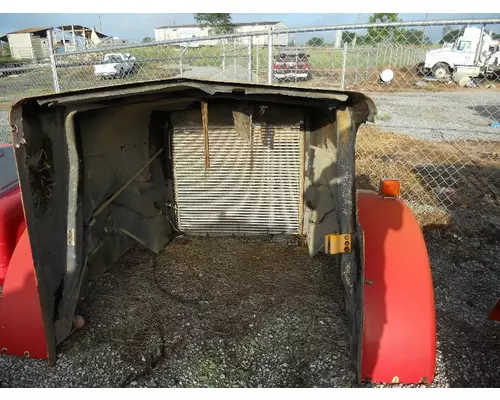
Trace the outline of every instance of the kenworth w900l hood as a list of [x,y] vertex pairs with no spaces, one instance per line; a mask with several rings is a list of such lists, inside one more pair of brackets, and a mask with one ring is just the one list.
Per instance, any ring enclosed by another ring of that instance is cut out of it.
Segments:
[[[172,157],[173,139],[178,135],[200,142],[200,170],[198,176],[201,185],[214,167],[211,157],[229,157],[235,146],[223,146],[224,134],[231,135],[248,156],[248,168],[252,169],[255,143],[271,152],[278,140],[289,140],[281,131],[297,134],[303,150],[297,155],[299,199],[297,209],[299,221],[297,233],[306,236],[311,256],[323,250],[325,235],[336,232],[353,234],[353,251],[339,256],[349,300],[355,335],[359,335],[362,267],[359,230],[357,226],[354,151],[356,133],[361,124],[374,118],[375,106],[369,98],[359,93],[228,83],[183,79],[170,79],[78,91],[23,99],[13,105],[10,115],[16,159],[39,291],[50,363],[56,362],[56,346],[70,334],[77,301],[85,291],[88,279],[96,279],[106,266],[114,262],[133,244],[139,244],[157,252],[169,242],[176,232],[178,191],[175,180],[176,165]],[[246,219],[237,222],[243,231],[253,222]],[[237,190],[251,192],[255,188],[242,185]],[[222,143],[211,141],[215,132]],[[195,157],[187,152],[184,157]]]

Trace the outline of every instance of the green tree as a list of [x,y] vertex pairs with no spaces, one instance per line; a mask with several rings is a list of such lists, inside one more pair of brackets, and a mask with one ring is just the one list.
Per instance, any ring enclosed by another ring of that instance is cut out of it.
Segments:
[[8,43],[5,43],[0,41],[0,59],[4,60],[8,60],[11,58],[10,55],[10,49]]
[[216,34],[219,34],[225,32],[229,32],[233,30],[234,26],[232,22],[232,18],[230,13],[195,13],[194,18],[197,24],[201,26],[213,28]]
[[442,35],[443,35],[439,43],[440,44],[455,42],[457,38],[463,34],[465,29],[465,28],[451,30],[449,27],[445,26],[443,29]]
[[[367,38],[369,42],[373,43],[377,43],[385,41],[402,42],[404,38],[403,33],[404,29],[399,28],[395,27],[372,27],[368,29],[368,33]],[[368,21],[370,24],[393,23],[398,22],[402,22],[402,19],[399,19],[397,13],[376,13],[369,17]]]
[[354,32],[348,32],[344,31],[342,34],[342,41],[343,43],[347,43],[349,45],[353,43],[356,36],[356,33]]
[[422,30],[413,29],[409,29],[407,30],[403,30],[401,33],[403,43],[415,45],[420,44],[431,44],[432,42],[430,38],[426,36],[424,38],[424,31]]
[[324,44],[325,43],[323,38],[318,37],[314,37],[310,39],[309,39],[306,44],[308,46],[323,46]]
[[143,38],[142,42],[145,43],[151,42],[154,40],[150,37],[146,37],[144,38]]

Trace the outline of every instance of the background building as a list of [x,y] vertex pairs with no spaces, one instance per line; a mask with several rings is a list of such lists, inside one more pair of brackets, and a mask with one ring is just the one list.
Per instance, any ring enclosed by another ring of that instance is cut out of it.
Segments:
[[41,60],[49,57],[49,43],[46,31],[51,30],[54,47],[56,52],[76,51],[99,46],[100,43],[108,37],[92,28],[79,25],[66,25],[57,27],[44,27],[28,28],[8,33],[0,37],[0,41],[7,42],[11,59],[24,59]]
[[[216,35],[214,29],[209,27],[204,27],[194,24],[189,25],[169,26],[163,26],[155,29],[155,41],[160,41],[182,39],[200,37],[206,37]],[[271,21],[267,22],[259,22],[237,23],[233,24],[235,33],[248,33],[260,31],[264,31],[282,29],[288,29],[287,25],[280,21]],[[285,33],[273,36],[273,44],[281,46],[287,46],[289,42],[289,35]],[[268,35],[254,36],[252,42],[255,45],[268,45]],[[204,41],[195,42],[200,45],[211,46],[222,44],[221,40],[204,40]],[[248,44],[248,37],[235,38],[236,43]]]

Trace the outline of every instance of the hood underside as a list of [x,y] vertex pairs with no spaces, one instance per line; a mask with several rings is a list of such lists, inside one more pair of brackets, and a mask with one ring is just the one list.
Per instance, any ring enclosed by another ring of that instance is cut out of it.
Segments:
[[[296,222],[293,231],[307,238],[310,256],[324,250],[324,236],[333,233],[351,233],[356,244],[357,221],[355,191],[355,137],[359,126],[368,121],[373,122],[376,111],[374,103],[366,96],[360,93],[182,79],[173,79],[100,88],[22,99],[13,106],[9,116],[13,131],[13,142],[39,290],[50,360],[55,363],[55,347],[70,333],[76,305],[89,279],[96,279],[107,266],[114,262],[134,243],[158,253],[184,226],[196,230],[199,226],[228,233],[228,229],[257,230],[264,224],[276,229],[272,222],[296,212]],[[343,259],[351,274],[357,274],[355,254],[347,254]],[[217,217],[201,225],[212,214]]]

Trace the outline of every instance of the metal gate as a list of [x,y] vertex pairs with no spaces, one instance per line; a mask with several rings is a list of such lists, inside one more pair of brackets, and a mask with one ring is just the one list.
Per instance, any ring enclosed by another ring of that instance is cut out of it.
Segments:
[[235,130],[234,126],[220,127],[209,127],[209,148],[210,166],[205,168],[203,128],[199,127],[176,127],[173,131],[173,157],[175,188],[178,211],[178,225],[180,230],[192,234],[294,234],[299,233],[302,203],[303,167],[303,132],[299,125],[293,126],[253,125],[250,142],[242,139]]

